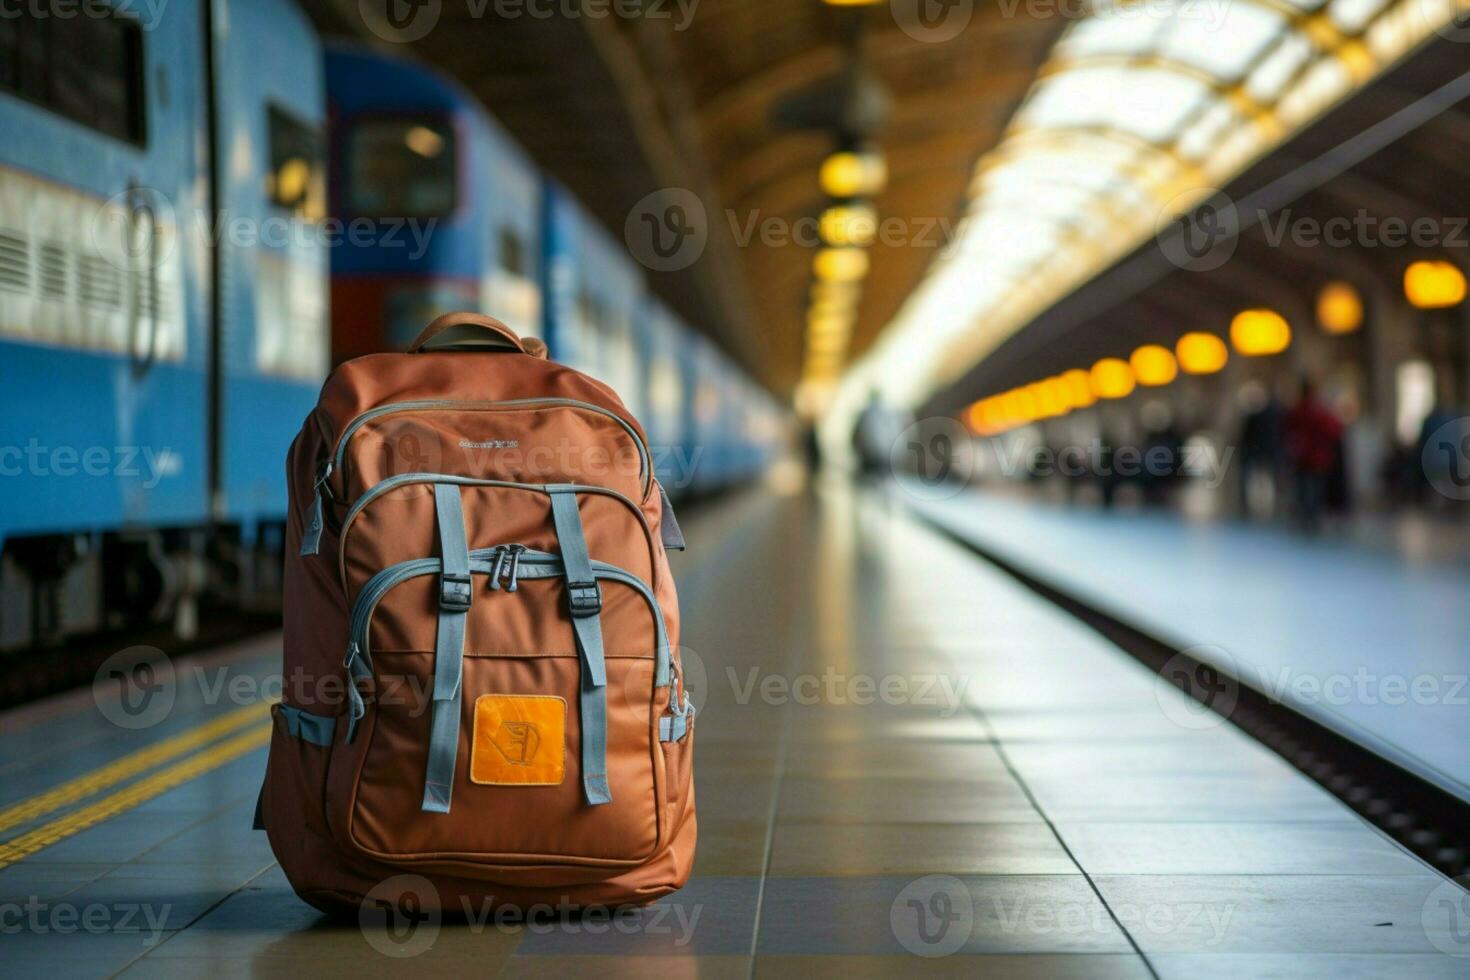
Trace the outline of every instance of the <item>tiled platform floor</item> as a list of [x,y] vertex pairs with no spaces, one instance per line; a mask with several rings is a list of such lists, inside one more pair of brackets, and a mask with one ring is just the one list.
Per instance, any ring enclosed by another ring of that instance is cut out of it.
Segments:
[[1413,544],[1414,535],[1432,535],[1448,545],[1466,541],[1467,525],[1404,519],[1396,548],[1369,534],[1337,533],[1310,538],[1278,525],[1191,521],[1165,511],[1111,511],[1028,500],[986,489],[927,501],[906,495],[904,502],[1016,567],[1206,660],[1211,660],[1249,685],[1312,716],[1464,798],[1470,798],[1470,686],[1467,682],[1466,637],[1470,635],[1470,565],[1463,547],[1457,556]]
[[[632,918],[512,926],[441,925],[422,954],[401,959],[419,940],[327,921],[293,897],[249,817],[265,752],[254,749],[85,830],[77,817],[134,783],[126,782],[0,832],[7,841],[59,822],[63,838],[0,870],[0,957],[5,975],[278,976],[664,976],[1267,977],[1465,977],[1470,921],[1456,890],[1256,744],[1190,709],[1127,658],[996,572],[889,506],[835,489],[814,500],[757,493],[726,501],[685,523],[692,550],[678,561],[692,687],[706,693],[696,729],[700,843],[695,877],[684,891]],[[223,663],[187,675],[168,721],[142,732],[119,729],[101,718],[89,695],[0,717],[0,827],[10,806],[237,708],[202,706]],[[230,676],[264,677],[275,663],[270,638],[228,652]]]

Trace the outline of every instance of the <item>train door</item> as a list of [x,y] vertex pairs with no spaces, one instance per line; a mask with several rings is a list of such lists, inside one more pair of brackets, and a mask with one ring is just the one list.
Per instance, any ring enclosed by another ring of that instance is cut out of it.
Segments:
[[313,406],[329,361],[328,258],[322,223],[325,211],[324,135],[325,98],[321,52],[315,33],[292,0],[212,0],[214,107],[214,243],[217,399],[212,411],[217,464],[213,486],[215,515],[240,523],[248,540],[261,523],[272,525],[284,519],[286,503],[282,467],[290,442]]

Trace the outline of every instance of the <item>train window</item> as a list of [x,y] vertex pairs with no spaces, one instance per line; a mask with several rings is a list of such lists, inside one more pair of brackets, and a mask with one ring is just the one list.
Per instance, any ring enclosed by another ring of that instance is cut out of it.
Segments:
[[34,5],[22,5],[0,17],[0,88],[109,136],[142,145],[146,138],[142,28],[136,21],[122,15],[60,17],[48,16]]
[[318,130],[302,122],[275,106],[268,109],[269,169],[266,176],[267,196],[276,205],[306,219],[314,220],[325,216],[322,138]]
[[501,268],[511,275],[524,278],[530,274],[527,266],[524,242],[514,229],[501,228],[499,232],[499,251]]
[[353,126],[347,144],[347,206],[354,215],[387,218],[429,217],[449,215],[456,201],[456,144],[454,131],[447,120],[420,118],[393,118],[362,121]]

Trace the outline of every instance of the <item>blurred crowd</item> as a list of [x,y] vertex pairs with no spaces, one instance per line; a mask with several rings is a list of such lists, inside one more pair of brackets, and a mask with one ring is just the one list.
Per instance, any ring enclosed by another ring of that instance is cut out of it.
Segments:
[[[1434,488],[1440,474],[1431,471],[1433,460],[1451,467],[1456,461],[1425,452],[1432,435],[1464,414],[1440,397],[1409,438],[1385,436],[1382,428],[1361,415],[1351,396],[1327,398],[1309,376],[1273,388],[1254,380],[1242,386],[1235,397],[1237,430],[1213,450],[1229,464],[1220,488],[1234,487],[1237,514],[1250,520],[1287,520],[1308,534],[1373,502],[1389,508],[1419,507],[1447,510],[1454,502]],[[1122,489],[1134,484],[1143,505],[1169,506],[1191,472],[1187,445],[1194,437],[1180,432],[1168,407],[1157,402],[1142,411],[1143,431],[1135,454],[1156,462],[1128,473],[1106,464],[1087,476],[1097,485],[1103,506],[1114,506]],[[1115,460],[1125,442],[1104,447],[1103,462]]]
[[[1156,398],[1089,415],[1084,419],[1032,427],[998,439],[979,440],[973,480],[1026,480],[1044,492],[1061,486],[1069,500],[1089,499],[1109,508],[1125,503],[1151,507],[1178,507],[1185,490],[1194,495],[1193,513],[1234,514],[1249,520],[1286,522],[1311,534],[1360,510],[1417,507],[1448,511],[1456,502],[1442,490],[1451,477],[1470,488],[1470,458],[1428,451],[1432,439],[1449,446],[1442,433],[1464,414],[1442,395],[1396,427],[1363,413],[1350,385],[1336,384],[1325,393],[1312,377],[1278,377],[1273,385],[1254,379],[1241,384],[1225,403]],[[925,432],[874,394],[859,416],[851,438],[860,478],[882,481],[900,466],[928,480],[972,478],[947,465],[943,436]],[[1470,457],[1469,426],[1460,451]],[[1453,386],[1434,385],[1441,393]]]

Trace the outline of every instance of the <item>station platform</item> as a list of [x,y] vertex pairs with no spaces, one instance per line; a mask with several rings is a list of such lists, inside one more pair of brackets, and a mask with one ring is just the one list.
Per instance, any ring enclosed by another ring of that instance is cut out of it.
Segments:
[[397,969],[418,975],[764,977],[925,975],[1007,977],[1463,977],[1470,943],[1442,909],[1465,894],[1230,724],[1200,725],[1186,718],[1194,705],[1098,635],[913,517],[900,502],[831,485],[809,495],[754,491],[705,506],[684,523],[691,550],[676,558],[690,687],[702,693],[695,762],[700,835],[695,874],[688,887],[648,910],[602,922],[435,923],[425,944],[324,918],[293,896],[250,817],[265,759],[266,711],[251,696],[278,668],[277,637],[259,637],[178,666],[177,696],[167,717],[135,730],[109,722],[87,690],[0,716],[0,903],[6,973],[145,976],[366,976]]
[[938,500],[904,497],[925,516],[997,558],[1060,591],[1220,668],[1273,700],[1293,707],[1463,800],[1470,800],[1470,663],[1466,657],[1470,625],[1470,572],[1464,524],[1423,521],[1366,524],[1333,535],[1303,536],[1279,525],[1187,520],[1171,512],[1111,510],[1034,501],[997,491],[970,491]]

